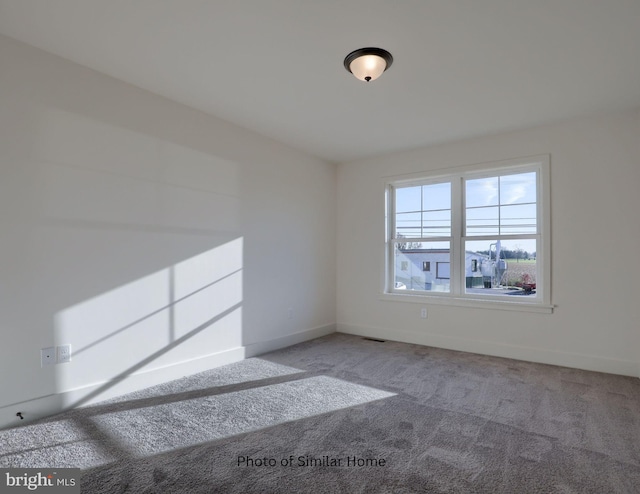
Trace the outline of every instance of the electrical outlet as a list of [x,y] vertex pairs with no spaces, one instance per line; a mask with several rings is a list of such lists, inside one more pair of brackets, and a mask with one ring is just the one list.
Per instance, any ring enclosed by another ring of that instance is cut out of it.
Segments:
[[41,349],[41,367],[52,365],[56,364],[56,347],[48,347]]
[[292,319],[293,317],[293,308],[289,308],[287,313],[287,317],[288,319]]
[[426,319],[428,316],[427,310],[426,308],[422,308],[421,310],[420,317],[424,319]]
[[70,343],[65,345],[61,345],[57,347],[57,362],[60,363],[67,363],[71,361],[71,347]]

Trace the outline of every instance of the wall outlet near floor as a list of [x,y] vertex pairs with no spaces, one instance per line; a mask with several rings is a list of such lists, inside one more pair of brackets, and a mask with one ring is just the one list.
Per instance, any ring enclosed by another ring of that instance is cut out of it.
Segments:
[[56,353],[56,347],[48,347],[41,349],[41,367],[52,365],[56,364],[57,360]]
[[289,308],[287,312],[287,317],[288,319],[292,319],[293,317],[293,308]]
[[422,308],[421,310],[420,317],[423,319],[427,319],[428,315],[427,310],[427,308]]
[[71,361],[71,345],[69,344],[64,344],[66,345],[61,345],[57,347],[57,363],[66,363]]

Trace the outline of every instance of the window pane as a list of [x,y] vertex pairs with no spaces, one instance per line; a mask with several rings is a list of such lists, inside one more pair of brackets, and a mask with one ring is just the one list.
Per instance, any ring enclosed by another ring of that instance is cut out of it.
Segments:
[[[548,226],[543,221],[542,209],[547,207],[548,194],[541,195],[539,185],[545,183],[549,159],[542,157],[529,162],[515,160],[489,164],[482,170],[481,165],[452,169],[450,175],[442,175],[440,171],[422,177],[405,175],[397,177],[398,182],[391,182],[387,191],[391,193],[392,201],[387,201],[387,225],[392,236],[387,246],[387,270],[386,289],[397,294],[413,292],[417,295],[437,297],[441,291],[445,301],[455,295],[457,300],[483,300],[520,301],[525,305],[550,305],[549,291],[537,286],[537,281],[549,281],[536,261],[537,248],[542,250],[547,243]],[[540,258],[547,258],[544,252],[540,252]]]
[[423,242],[418,246],[405,243],[396,243],[394,251],[394,290],[450,292],[450,279],[444,275],[449,273],[451,259],[449,242]]
[[436,279],[442,279],[449,280],[450,278],[450,262],[442,262],[442,261],[436,263]]
[[451,184],[447,182],[443,183],[426,185],[422,186],[423,208],[425,210],[451,210]]
[[435,237],[433,236],[445,237],[451,235],[451,213],[450,209],[445,211],[425,211],[422,216],[423,233],[422,237]]
[[450,236],[451,232],[451,184],[450,182],[400,188],[396,189],[396,238],[410,237],[417,238],[423,237]]
[[477,207],[499,205],[499,182],[498,177],[490,177],[481,179],[467,180],[466,183],[466,194],[465,199],[466,203],[466,207]]
[[411,187],[397,188],[395,192],[396,202],[396,212],[411,212],[420,211],[422,207],[421,202],[421,186],[415,186]]
[[470,180],[466,181],[465,189],[466,215],[466,236],[533,234],[538,233],[538,227],[536,209],[536,171],[518,174]]
[[496,241],[465,241],[465,269],[466,293],[507,297],[518,296],[536,297],[537,266],[536,255],[537,250],[536,239],[527,239]]
[[537,234],[536,204],[524,204],[522,205],[513,205],[501,206],[500,211],[500,233],[504,235],[507,234]]
[[466,236],[489,235],[499,235],[499,208],[496,206],[492,207],[485,207],[466,209]]
[[503,205],[511,204],[532,203],[536,203],[536,172],[502,176],[500,178],[500,203]]
[[421,212],[416,213],[402,213],[396,214],[396,238],[409,237],[421,237]]

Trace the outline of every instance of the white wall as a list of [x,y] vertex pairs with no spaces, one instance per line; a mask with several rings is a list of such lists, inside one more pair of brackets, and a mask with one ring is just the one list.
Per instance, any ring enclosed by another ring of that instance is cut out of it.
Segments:
[[[0,426],[15,423],[17,410],[30,418],[172,378],[335,330],[335,223],[336,167],[217,119],[12,40],[0,36],[0,336]],[[74,354],[72,363],[40,368],[40,348],[72,343]]]
[[[337,290],[339,331],[501,356],[609,372],[639,376],[640,320],[640,257],[640,232],[638,216],[640,212],[640,110],[620,114],[580,119],[523,131],[462,141],[340,165],[338,173],[338,279]],[[419,318],[422,305],[380,300],[382,263],[384,254],[383,182],[381,177],[542,154],[551,154],[552,250],[552,301],[556,307],[553,314],[535,314],[434,305],[429,308],[427,321]]]

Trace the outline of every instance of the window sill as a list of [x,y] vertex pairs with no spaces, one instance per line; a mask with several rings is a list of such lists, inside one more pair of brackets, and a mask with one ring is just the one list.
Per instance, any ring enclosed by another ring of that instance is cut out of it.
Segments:
[[555,306],[531,302],[515,302],[500,300],[481,299],[477,298],[436,295],[398,294],[400,293],[382,293],[379,300],[395,302],[416,303],[434,305],[443,305],[459,307],[513,311],[552,314]]

